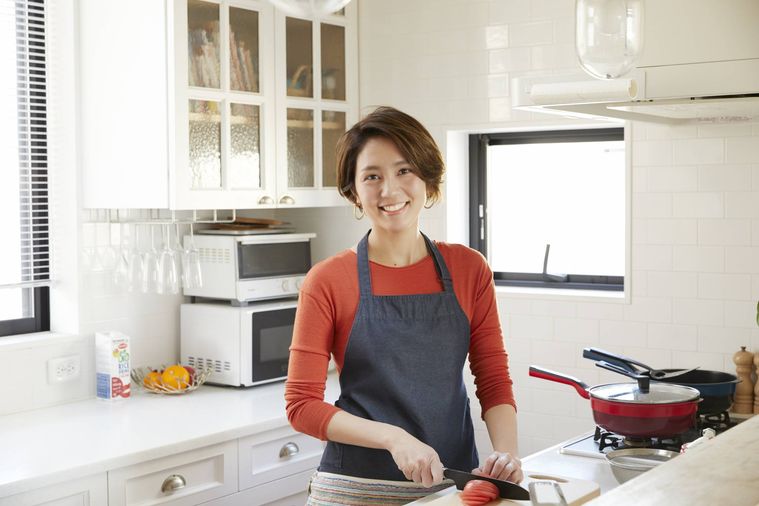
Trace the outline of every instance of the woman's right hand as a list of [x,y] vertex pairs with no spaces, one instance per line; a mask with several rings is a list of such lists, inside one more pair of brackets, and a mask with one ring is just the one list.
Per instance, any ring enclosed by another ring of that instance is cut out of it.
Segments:
[[443,466],[436,451],[432,448],[403,430],[399,430],[399,434],[395,437],[388,448],[396,464],[406,478],[414,482],[419,483],[426,487],[430,487],[443,481]]

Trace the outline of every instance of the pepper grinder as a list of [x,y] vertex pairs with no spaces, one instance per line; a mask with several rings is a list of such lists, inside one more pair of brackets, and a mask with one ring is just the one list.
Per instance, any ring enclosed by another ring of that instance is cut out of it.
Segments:
[[746,346],[742,346],[740,351],[736,352],[733,357],[733,361],[736,365],[736,373],[741,382],[736,385],[735,396],[732,412],[742,414],[752,414],[754,405],[753,401],[754,393],[754,387],[752,377],[753,353],[746,351]]
[[[755,414],[759,414],[759,379],[758,377],[754,391],[754,407],[753,411]],[[759,377],[759,351],[754,356],[753,362],[756,367],[757,374]]]

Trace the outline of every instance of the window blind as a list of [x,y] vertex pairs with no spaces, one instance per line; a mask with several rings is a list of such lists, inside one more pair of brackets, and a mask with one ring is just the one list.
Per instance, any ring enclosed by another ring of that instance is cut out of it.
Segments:
[[50,285],[49,215],[48,202],[46,65],[45,34],[45,0],[0,0],[0,138],[3,145],[0,155],[0,209],[2,215],[3,230],[0,248],[0,288],[31,288]]

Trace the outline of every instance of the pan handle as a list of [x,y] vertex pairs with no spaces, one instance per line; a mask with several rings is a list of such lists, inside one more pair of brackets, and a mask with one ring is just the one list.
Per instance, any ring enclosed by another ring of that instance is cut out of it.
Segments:
[[590,395],[588,391],[589,386],[577,378],[556,372],[536,366],[530,366],[529,371],[530,376],[569,385],[575,388],[576,391],[584,398],[589,399]]
[[604,350],[592,347],[583,349],[583,357],[586,358],[597,361],[604,361],[607,363],[615,365],[635,374],[639,374],[639,372],[633,365],[634,361],[626,357],[613,354]]
[[625,369],[615,364],[613,364],[603,361],[597,361],[596,366],[606,369],[610,371],[624,375],[636,380],[637,380],[639,390],[643,393],[648,393],[650,389],[650,377],[642,374],[632,373]]

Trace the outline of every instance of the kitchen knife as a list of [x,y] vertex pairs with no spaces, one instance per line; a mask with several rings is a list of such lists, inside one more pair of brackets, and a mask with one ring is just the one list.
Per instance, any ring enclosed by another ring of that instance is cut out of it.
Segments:
[[529,491],[514,483],[485,476],[476,475],[471,473],[448,468],[444,468],[444,476],[454,481],[456,488],[462,490],[468,481],[477,480],[481,480],[490,482],[494,484],[498,487],[500,497],[505,499],[526,500],[530,500],[530,495]]

